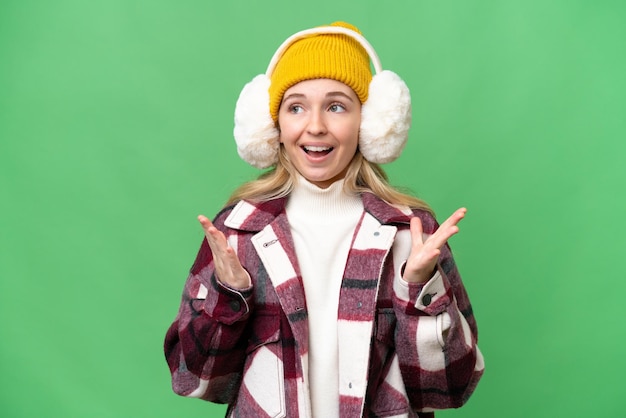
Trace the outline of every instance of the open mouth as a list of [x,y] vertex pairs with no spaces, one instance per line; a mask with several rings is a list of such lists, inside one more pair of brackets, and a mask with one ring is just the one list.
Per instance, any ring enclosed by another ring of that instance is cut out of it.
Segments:
[[303,146],[302,148],[305,152],[307,155],[316,156],[323,156],[329,154],[333,149],[333,147],[315,146]]

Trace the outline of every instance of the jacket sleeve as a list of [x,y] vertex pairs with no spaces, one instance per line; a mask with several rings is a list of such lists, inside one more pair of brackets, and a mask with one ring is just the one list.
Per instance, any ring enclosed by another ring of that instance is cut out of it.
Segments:
[[[396,313],[397,323],[395,342],[403,378],[411,404],[417,411],[430,411],[438,409],[455,408],[462,406],[473,392],[484,370],[484,363],[482,355],[477,345],[477,327],[468,296],[462,282],[450,249],[447,244],[442,248],[436,271],[432,278],[424,284],[409,284],[397,275],[394,285],[394,309]],[[420,213],[425,232],[432,234],[438,225],[432,216]]]
[[166,333],[164,346],[166,359],[171,373],[173,391],[180,395],[199,398],[218,403],[230,403],[237,394],[243,370],[247,337],[245,333],[247,321],[253,308],[252,303],[252,287],[242,290],[234,290],[221,283],[215,276],[211,251],[205,238],[185,285],[178,314]]

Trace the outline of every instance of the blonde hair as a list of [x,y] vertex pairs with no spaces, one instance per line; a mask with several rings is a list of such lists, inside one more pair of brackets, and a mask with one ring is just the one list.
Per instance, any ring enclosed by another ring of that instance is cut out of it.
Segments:
[[[347,193],[358,194],[370,192],[390,204],[425,210],[434,215],[433,211],[423,200],[401,191],[389,183],[387,175],[379,165],[366,160],[361,153],[357,150],[349,165],[345,176],[344,189]],[[241,200],[256,202],[265,201],[288,196],[296,185],[297,172],[281,144],[278,154],[278,162],[275,167],[262,174],[256,179],[243,184],[234,191],[226,204],[231,204]]]

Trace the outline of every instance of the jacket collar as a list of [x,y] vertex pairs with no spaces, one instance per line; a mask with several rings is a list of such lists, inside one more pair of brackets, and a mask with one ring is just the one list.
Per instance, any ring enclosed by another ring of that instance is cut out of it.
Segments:
[[224,222],[227,227],[238,230],[250,232],[259,232],[267,225],[271,223],[283,212],[284,214],[287,197],[261,202],[251,202],[246,200],[242,200],[235,204],[230,213]]
[[379,221],[383,225],[410,224],[410,219],[413,215],[412,211],[409,207],[392,205],[381,199],[372,193],[362,193],[362,197],[365,211],[367,212]]
[[[252,232],[259,232],[267,225],[273,222],[280,214],[284,213],[287,197],[283,197],[263,202],[252,202],[245,200],[240,201],[235,205],[225,221],[227,227],[243,231]],[[389,204],[372,193],[366,192],[361,195],[363,200],[364,210],[374,217],[383,225],[389,225],[408,224],[412,215],[411,209],[405,206],[397,206]]]

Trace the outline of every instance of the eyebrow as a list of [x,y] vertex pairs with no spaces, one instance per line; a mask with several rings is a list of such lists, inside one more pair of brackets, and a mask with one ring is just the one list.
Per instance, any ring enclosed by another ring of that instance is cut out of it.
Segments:
[[341,91],[334,91],[326,94],[326,97],[330,97],[339,96],[343,97],[351,101],[353,101],[352,97],[351,97],[347,94]]

